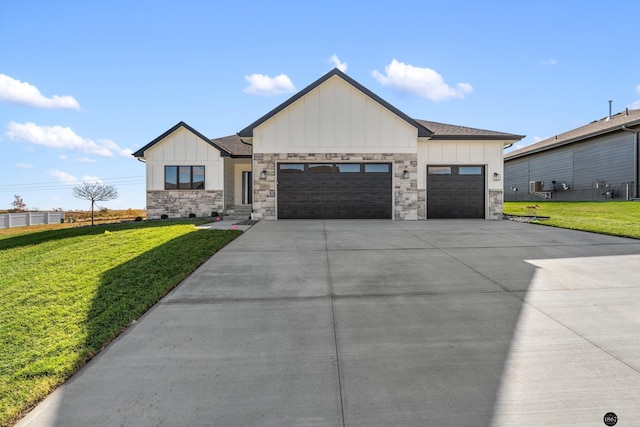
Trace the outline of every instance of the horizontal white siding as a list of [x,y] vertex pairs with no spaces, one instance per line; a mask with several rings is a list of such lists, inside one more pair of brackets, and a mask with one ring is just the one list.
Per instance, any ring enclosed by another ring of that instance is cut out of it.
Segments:
[[417,129],[396,115],[339,78],[334,76],[262,124],[254,130],[253,143],[254,153],[333,153],[337,152],[364,153],[409,153],[417,151]]

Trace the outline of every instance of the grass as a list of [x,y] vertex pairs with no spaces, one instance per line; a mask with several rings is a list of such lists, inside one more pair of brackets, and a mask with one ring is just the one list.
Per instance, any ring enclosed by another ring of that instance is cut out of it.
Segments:
[[640,239],[640,202],[632,201],[597,202],[566,202],[541,201],[537,202],[504,202],[504,213],[514,215],[534,215],[551,217],[550,219],[534,222],[550,226],[598,233]]
[[129,325],[209,257],[241,233],[233,230],[197,230],[194,225],[205,220],[185,221],[147,221],[91,227],[81,227],[36,232],[16,229],[15,234],[0,234],[0,376],[0,426],[9,426],[81,367]]

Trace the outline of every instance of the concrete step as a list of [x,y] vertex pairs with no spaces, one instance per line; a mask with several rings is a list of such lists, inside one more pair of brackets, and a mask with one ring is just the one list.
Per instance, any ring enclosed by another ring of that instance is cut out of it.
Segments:
[[231,206],[227,209],[226,210],[226,215],[250,216],[251,214],[252,209],[251,205],[237,205],[235,206]]

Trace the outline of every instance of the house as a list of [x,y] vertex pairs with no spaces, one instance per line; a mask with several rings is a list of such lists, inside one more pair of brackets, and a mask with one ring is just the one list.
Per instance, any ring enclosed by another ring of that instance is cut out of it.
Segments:
[[640,147],[639,135],[640,129],[640,110],[628,110],[609,116],[580,127],[517,150],[505,154],[504,177],[505,201],[530,201],[545,198],[555,200],[580,201],[589,201],[638,198],[638,183],[640,179],[638,167]]
[[329,72],[233,136],[211,140],[181,121],[132,155],[147,163],[147,216],[155,219],[163,214],[182,218],[193,212],[200,217],[235,209],[239,205],[250,206],[253,219],[269,220],[303,218],[379,218],[399,220],[413,220],[439,218],[501,218],[503,201],[502,191],[503,149],[524,137],[519,135],[413,119],[385,101],[338,69]]

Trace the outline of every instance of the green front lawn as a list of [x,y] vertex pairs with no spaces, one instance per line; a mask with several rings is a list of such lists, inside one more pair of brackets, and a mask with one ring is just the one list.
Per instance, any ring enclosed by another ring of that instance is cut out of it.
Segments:
[[640,239],[640,202],[634,201],[592,202],[569,202],[540,201],[536,202],[504,202],[504,213],[514,215],[536,215],[550,217],[550,219],[535,221],[541,224],[565,228]]
[[34,232],[22,229],[15,234],[0,234],[0,426],[10,426],[26,411],[68,378],[121,332],[133,320],[140,316],[198,266],[242,232],[231,230],[197,230],[194,224],[206,221],[156,221]]

